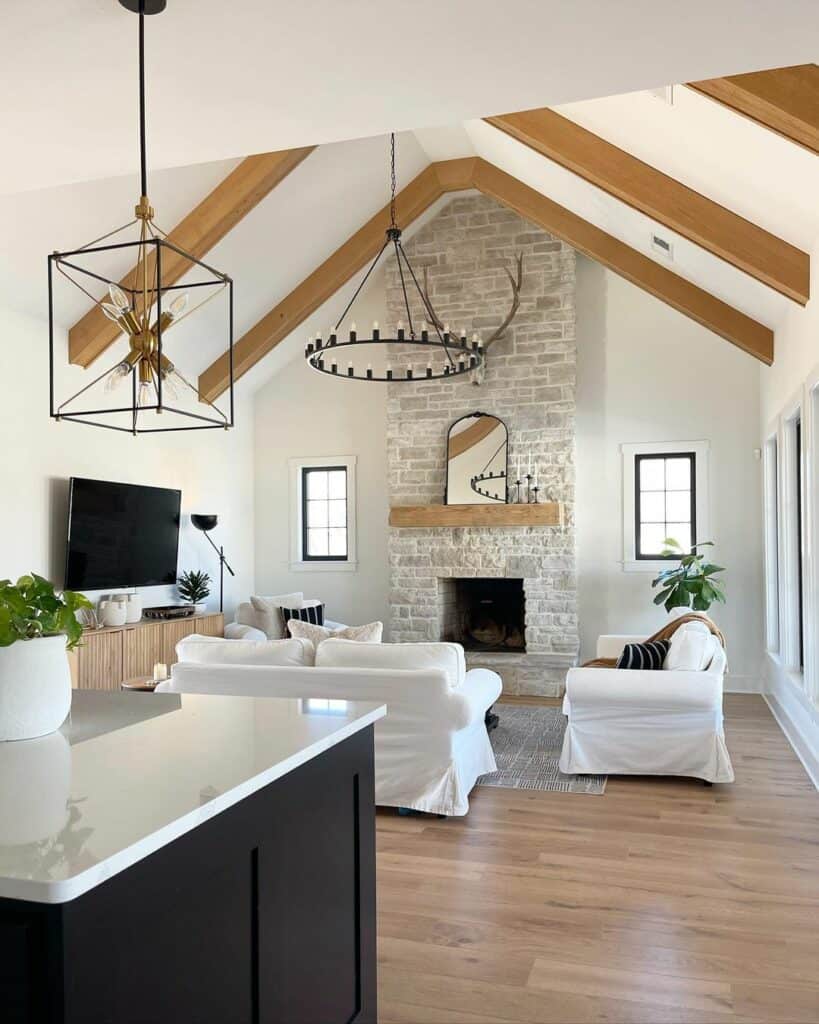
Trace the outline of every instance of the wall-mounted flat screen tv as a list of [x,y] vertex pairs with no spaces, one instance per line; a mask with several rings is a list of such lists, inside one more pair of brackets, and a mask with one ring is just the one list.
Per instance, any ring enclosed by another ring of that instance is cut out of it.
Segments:
[[176,580],[180,522],[181,494],[179,490],[71,477],[70,486],[65,588],[76,590],[109,590],[113,588],[173,584]]

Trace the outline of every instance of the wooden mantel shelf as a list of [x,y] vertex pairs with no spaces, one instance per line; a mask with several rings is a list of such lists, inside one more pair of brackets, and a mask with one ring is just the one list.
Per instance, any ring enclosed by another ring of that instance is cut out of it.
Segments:
[[452,527],[499,527],[560,526],[563,521],[563,506],[556,502],[545,502],[534,504],[492,504],[470,505],[466,504],[411,506],[397,506],[390,509],[389,526],[408,528]]

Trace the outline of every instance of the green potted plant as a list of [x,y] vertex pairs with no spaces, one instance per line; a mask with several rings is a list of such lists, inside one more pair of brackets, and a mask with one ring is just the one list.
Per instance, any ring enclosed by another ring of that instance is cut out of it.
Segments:
[[705,554],[698,553],[698,548],[714,546],[712,541],[695,544],[687,553],[674,538],[666,538],[664,542],[663,557],[673,556],[680,558],[677,566],[661,571],[652,582],[652,587],[660,587],[660,592],[653,598],[656,605],[663,604],[670,613],[674,608],[689,607],[697,611],[707,611],[714,602],[726,603],[721,581],[715,578],[716,574],[726,571],[721,566],[705,561]]
[[195,612],[202,615],[206,610],[205,599],[210,595],[210,576],[203,571],[191,570],[180,575],[177,585],[178,591],[183,600],[194,605]]
[[71,706],[71,680],[66,651],[77,646],[82,636],[82,627],[76,616],[78,609],[91,607],[91,603],[81,594],[68,591],[57,594],[52,584],[44,578],[33,573],[20,577],[14,584],[9,580],[0,580],[0,741],[32,738],[54,732],[65,720]]

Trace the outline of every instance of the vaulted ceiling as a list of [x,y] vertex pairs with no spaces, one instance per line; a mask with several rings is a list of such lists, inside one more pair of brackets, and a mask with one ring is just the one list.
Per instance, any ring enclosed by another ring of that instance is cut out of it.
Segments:
[[[687,0],[683,3],[659,3],[655,0],[446,0],[415,0],[411,3],[310,0],[169,0],[167,10],[147,25],[148,105],[152,167],[174,167],[442,124],[682,82],[813,61],[819,49],[816,1]],[[3,4],[0,38],[0,135],[6,143],[0,168],[0,194],[130,173],[133,166],[136,93],[136,19],[113,0],[28,0]]]
[[[474,119],[403,133],[399,138],[399,182],[406,188],[404,221],[417,227],[440,209],[452,191],[478,189],[499,199],[766,363],[773,357],[775,329],[791,308],[808,300],[809,256],[819,235],[819,161],[809,147],[713,98],[699,87],[618,95],[505,118]],[[381,232],[386,197],[386,138],[376,137],[283,154],[215,162],[153,172],[150,186],[159,224],[167,231],[180,222],[187,242],[235,279],[238,371],[254,387],[302,349],[303,338],[330,323],[338,289],[357,278]],[[0,303],[42,316],[45,252],[82,243],[118,222],[134,203],[134,177],[130,176],[0,197],[0,215],[8,243],[0,255]],[[225,382],[219,331],[200,315],[175,330],[174,348],[199,374],[203,394],[217,395]],[[106,328],[81,301],[63,308],[60,325],[72,331],[71,360],[86,366],[112,342]],[[671,259],[652,247],[655,234],[672,245]]]

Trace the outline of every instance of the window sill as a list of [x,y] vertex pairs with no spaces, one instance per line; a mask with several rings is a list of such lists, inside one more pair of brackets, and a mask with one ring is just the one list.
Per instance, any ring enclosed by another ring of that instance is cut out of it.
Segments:
[[290,571],[295,572],[313,572],[317,573],[332,572],[357,572],[358,561],[296,561],[289,564]]
[[630,572],[657,573],[666,569],[674,568],[679,563],[678,559],[663,559],[659,560],[626,560],[621,563],[623,572]]

